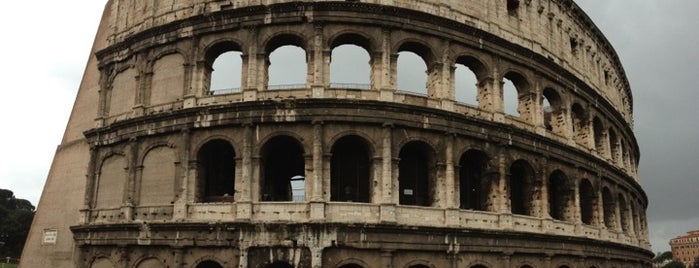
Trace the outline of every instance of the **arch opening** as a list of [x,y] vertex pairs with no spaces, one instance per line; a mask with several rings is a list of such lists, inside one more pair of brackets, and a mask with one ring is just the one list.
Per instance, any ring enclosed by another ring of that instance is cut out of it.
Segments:
[[533,215],[533,207],[534,193],[533,189],[534,185],[534,172],[532,167],[524,160],[516,160],[511,166],[509,172],[509,193],[510,197],[511,211],[513,214],[526,215]]
[[610,128],[608,131],[609,135],[609,140],[610,148],[611,158],[614,163],[618,164],[621,162],[620,159],[619,149],[620,145],[618,136],[614,130]]
[[261,180],[261,201],[301,201],[305,200],[305,166],[304,151],[300,143],[295,139],[289,136],[277,136],[268,141],[263,147],[261,151]]
[[564,134],[565,120],[563,108],[563,102],[558,92],[550,88],[546,88],[543,92],[542,96],[542,109],[544,121],[544,127],[548,130],[560,135]]
[[604,186],[602,194],[603,200],[604,223],[607,228],[612,229],[616,227],[616,205],[613,199],[613,194],[612,196],[610,189]]
[[594,117],[593,120],[594,144],[598,154],[602,156],[605,155],[606,151],[606,147],[604,142],[605,140],[605,129],[603,124],[600,118],[598,117]]
[[242,74],[243,70],[242,51],[240,45],[229,41],[224,41],[216,44],[207,50],[205,54],[205,62],[207,71],[204,77],[206,85],[208,85],[208,94],[225,94],[239,92],[242,84]]
[[195,267],[197,268],[223,268],[223,266],[217,262],[208,260],[210,261],[204,261],[200,263]]
[[455,63],[454,78],[455,101],[473,106],[478,106],[480,101],[480,95],[482,90],[480,84],[481,79],[485,76],[486,71],[484,65],[478,60],[470,56],[462,56],[457,59]]
[[371,164],[368,145],[364,139],[358,136],[347,136],[338,140],[333,146],[331,152],[331,201],[352,202],[370,202],[370,183],[371,179],[370,174]]
[[461,209],[486,211],[486,201],[490,188],[490,182],[486,178],[485,174],[488,160],[488,156],[483,152],[476,150],[469,150],[462,155],[459,163],[460,167],[459,173],[460,207]]
[[630,230],[629,217],[629,213],[627,204],[626,200],[622,194],[618,194],[619,210],[620,222],[622,231],[626,233],[628,233]]
[[533,103],[528,101],[527,94],[529,89],[529,85],[526,79],[521,74],[514,72],[508,72],[503,76],[502,83],[504,112],[509,115],[519,117],[528,121],[528,114]]
[[433,201],[432,184],[435,166],[435,154],[431,147],[424,142],[414,141],[405,145],[401,150],[399,156],[399,174],[398,178],[399,182],[399,203],[403,205],[431,206]]
[[549,176],[548,183],[549,214],[553,219],[560,220],[567,220],[568,208],[568,201],[570,198],[569,193],[569,189],[567,189],[567,178],[563,172],[556,170]]
[[233,202],[235,191],[235,168],[236,170],[235,152],[233,146],[227,141],[219,139],[215,139],[204,144],[200,149],[197,156],[198,169],[198,174],[200,185],[200,191],[201,201],[208,202]]
[[585,111],[581,105],[577,103],[572,105],[571,110],[572,128],[575,140],[578,144],[585,145],[589,144],[586,141],[588,136],[587,125],[587,116]]
[[268,264],[263,267],[267,268],[294,268],[294,266],[288,263],[284,262],[273,262],[275,263]]
[[580,183],[579,190],[580,201],[580,205],[581,221],[585,224],[591,225],[594,224],[594,217],[595,201],[595,197],[593,187],[590,181],[586,179],[582,179]]

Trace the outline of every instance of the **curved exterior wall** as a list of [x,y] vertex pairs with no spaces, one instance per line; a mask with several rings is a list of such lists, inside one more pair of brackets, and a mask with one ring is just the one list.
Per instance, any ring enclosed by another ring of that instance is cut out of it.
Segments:
[[[645,210],[648,201],[637,180],[638,146],[632,131],[632,97],[624,72],[612,47],[590,20],[572,1],[535,0],[521,1],[219,1],[109,1],[62,145],[58,149],[22,260],[24,267],[221,267],[648,267],[650,256]],[[344,44],[358,45],[370,55],[369,85],[330,83],[332,49]],[[287,44],[306,51],[306,84],[269,87],[269,53]],[[415,52],[427,65],[426,95],[397,89],[399,51]],[[228,91],[211,90],[212,63],[222,52],[239,51],[242,60],[240,88]],[[455,65],[466,65],[477,77],[477,106],[456,101]],[[517,90],[518,116],[504,113],[504,78],[512,81]]]

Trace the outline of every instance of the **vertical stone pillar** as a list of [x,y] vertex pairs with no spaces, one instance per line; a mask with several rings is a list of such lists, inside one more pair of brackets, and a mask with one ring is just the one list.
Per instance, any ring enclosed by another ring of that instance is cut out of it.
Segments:
[[95,146],[90,146],[90,159],[88,165],[88,170],[85,187],[85,192],[83,204],[83,208],[81,210],[81,215],[80,224],[86,224],[90,222],[91,214],[90,212],[92,208],[95,208],[95,201],[97,187],[98,175],[100,171],[97,168],[98,154],[98,150]]
[[323,151],[323,142],[324,138],[323,129],[323,121],[313,121],[313,145],[312,167],[313,171],[312,182],[312,191],[310,200],[316,202],[321,202],[324,200],[323,193],[323,160],[324,156]]
[[174,267],[172,268],[183,268],[185,267],[184,260],[184,249],[182,248],[174,248],[173,251],[174,255],[173,257]]
[[245,123],[243,127],[243,134],[242,149],[240,150],[242,154],[239,167],[239,176],[237,176],[235,185],[236,191],[235,197],[236,203],[236,218],[239,220],[249,220],[252,216],[252,201],[253,183],[252,160],[253,136],[253,125]]
[[314,24],[314,35],[312,43],[312,50],[309,54],[308,70],[308,78],[307,85],[311,86],[312,93],[312,97],[321,98],[324,96],[324,91],[328,77],[326,79],[326,74],[329,74],[330,55],[324,51],[324,43],[323,26],[320,24]]
[[510,175],[507,169],[506,164],[506,158],[504,150],[507,150],[503,146],[500,150],[498,157],[498,167],[499,175],[497,185],[497,192],[498,199],[496,204],[497,212],[504,214],[511,212],[510,204],[509,200],[510,196],[508,189],[509,189],[508,180]]
[[539,218],[551,219],[549,211],[550,206],[549,201],[549,193],[548,184],[549,168],[548,170],[549,158],[543,158],[541,164],[540,169],[534,173],[538,172],[538,176],[537,176],[540,181],[540,202]]
[[391,223],[396,221],[395,212],[395,207],[398,202],[398,194],[394,194],[393,190],[397,190],[397,172],[394,172],[394,168],[397,164],[392,155],[392,137],[393,125],[389,124],[384,124],[383,129],[382,154],[382,167],[380,213],[380,221]]
[[379,74],[381,78],[380,89],[383,91],[395,91],[395,85],[391,79],[395,76],[392,72],[393,60],[393,56],[391,44],[391,33],[389,29],[383,29],[382,33],[381,48],[381,58]]
[[381,261],[380,268],[393,268],[393,252],[389,250],[382,250],[381,253]]
[[191,133],[189,129],[183,129],[181,136],[182,151],[180,156],[182,164],[178,165],[179,167],[177,171],[180,177],[179,188],[176,188],[176,195],[180,197],[175,200],[174,205],[173,220],[179,220],[186,219],[187,215],[187,204],[191,194],[189,190],[190,188],[190,181],[193,177],[190,176],[189,168],[191,148]]
[[448,132],[445,136],[445,177],[445,190],[446,208],[458,208],[458,203],[456,197],[457,188],[457,184],[455,180],[454,159],[454,134]]

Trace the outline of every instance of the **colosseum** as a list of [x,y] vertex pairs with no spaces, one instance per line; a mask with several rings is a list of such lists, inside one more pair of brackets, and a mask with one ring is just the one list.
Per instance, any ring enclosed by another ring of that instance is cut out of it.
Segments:
[[[22,259],[21,267],[170,268],[380,268],[551,268],[650,267],[651,255],[645,211],[649,203],[638,178],[639,147],[633,133],[633,103],[630,85],[614,48],[588,16],[571,0],[108,0],[64,137],[56,153]],[[274,51],[286,48],[300,50],[299,66],[281,72],[302,71],[301,83],[273,84]],[[333,57],[346,47],[362,52],[348,58],[362,58],[366,66],[341,66],[365,75],[365,80],[335,82]],[[404,69],[415,67],[400,62],[411,55],[424,65],[423,83],[401,84]],[[217,72],[213,66],[228,60],[237,74]],[[234,79],[234,85],[223,89],[213,84],[221,79]],[[473,76],[474,83],[463,83],[462,76]]]

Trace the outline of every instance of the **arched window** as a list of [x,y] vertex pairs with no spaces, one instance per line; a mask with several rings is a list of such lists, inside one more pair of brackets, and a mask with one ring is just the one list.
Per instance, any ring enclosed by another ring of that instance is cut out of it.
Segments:
[[616,227],[616,205],[613,199],[613,195],[612,195],[610,190],[605,186],[602,193],[604,213],[604,223],[607,228],[612,229]]
[[430,268],[430,267],[425,265],[419,264],[415,265],[412,265],[407,268]]
[[626,200],[622,194],[618,194],[618,198],[620,217],[620,222],[623,233],[624,232],[628,233],[630,229],[629,218],[629,209],[627,205]]
[[266,52],[268,53],[267,84],[269,90],[281,89],[306,88],[308,70],[306,53],[303,40],[299,37],[292,35],[281,35],[272,39],[266,46]]
[[143,161],[143,166],[141,174],[141,179],[139,195],[139,205],[145,206],[150,205],[170,205],[175,200],[175,185],[176,177],[175,154],[172,149],[166,146],[159,146],[148,151]]
[[556,170],[549,176],[548,183],[549,214],[553,219],[560,220],[567,220],[569,212],[568,204],[570,197],[570,191],[567,186],[568,185],[566,176],[562,171]]
[[459,174],[460,206],[461,209],[477,210],[486,210],[486,201],[490,188],[490,182],[485,177],[486,168],[488,157],[485,153],[477,150],[469,150],[462,155],[459,163],[460,167]]
[[223,268],[223,266],[218,263],[214,261],[205,261],[200,263],[195,267],[198,268]]
[[158,260],[154,258],[150,258],[142,261],[135,267],[140,268],[164,268],[165,266]]
[[563,108],[563,102],[558,92],[550,88],[546,88],[543,92],[542,105],[543,110],[544,126],[546,129],[560,135],[564,134],[565,122],[565,112]]
[[112,262],[107,258],[98,258],[93,261],[90,267],[91,268],[114,268],[114,266]]
[[528,101],[527,94],[529,90],[529,84],[521,74],[514,72],[508,72],[503,77],[502,84],[503,82],[503,97],[504,111],[506,114],[519,117],[526,121],[530,120],[529,116],[532,106],[532,101]]
[[596,199],[592,185],[590,181],[586,179],[582,179],[579,186],[580,206],[581,219],[584,224],[592,225],[593,223],[594,212],[596,205]]
[[261,177],[261,197],[262,201],[291,201],[295,199],[292,192],[292,186],[296,186],[296,190],[297,196],[303,192],[305,188],[305,167],[304,150],[297,140],[288,136],[277,136],[268,141],[263,147],[261,151],[261,162],[262,166]]
[[483,265],[475,265],[473,266],[469,267],[471,268],[488,268],[487,266]]
[[424,96],[428,96],[428,72],[429,72],[427,63],[431,57],[430,50],[426,47],[424,45],[412,42],[408,42],[400,46],[398,50],[397,69],[397,90],[410,93]]
[[354,202],[370,202],[370,159],[369,150],[366,141],[358,136],[347,136],[338,140],[332,147],[331,166],[331,201]]
[[174,53],[172,54],[166,55],[156,60],[152,68],[152,74],[150,90],[150,105],[168,103],[173,102],[182,97],[184,93],[184,75],[185,71],[184,66],[185,64],[184,59],[180,54]]
[[621,163],[620,159],[621,159],[619,152],[619,149],[620,145],[618,137],[616,133],[611,127],[608,131],[609,135],[609,140],[611,157],[612,161],[616,164],[617,164]]
[[454,77],[455,99],[457,102],[475,106],[479,106],[479,95],[481,90],[479,84],[479,83],[484,76],[486,71],[484,65],[478,60],[469,56],[458,57],[455,63]]
[[435,154],[431,147],[424,142],[414,141],[405,145],[401,150],[399,156],[400,160],[399,165],[399,196],[400,204],[406,205],[431,206],[433,201],[432,196],[433,179],[435,166]]
[[360,35],[354,34],[344,34],[335,39],[331,45],[332,49],[330,69],[330,88],[337,88],[360,89],[371,89],[371,81],[372,71],[371,64],[372,60],[368,51],[370,51],[370,41],[366,38]]
[[228,41],[215,44],[207,50],[205,60],[208,71],[205,76],[206,83],[209,87],[209,94],[223,94],[239,92],[242,82],[242,52],[241,48],[238,44]]
[[107,157],[103,162],[98,176],[97,193],[95,204],[96,208],[117,208],[122,205],[124,197],[125,184],[127,180],[127,166],[125,157],[118,155]]
[[583,145],[587,145],[588,130],[587,129],[587,116],[585,111],[580,104],[574,103],[571,108],[572,127],[574,139],[577,143]]
[[532,206],[534,198],[533,183],[534,185],[534,172],[531,166],[525,160],[516,160],[511,166],[509,172],[509,183],[511,211],[513,214],[526,215],[534,215]]
[[598,155],[603,156],[606,154],[605,137],[605,130],[604,126],[602,122],[598,117],[594,117],[593,120],[594,139],[595,145]]
[[234,201],[235,187],[235,170],[236,166],[234,149],[227,140],[215,139],[206,143],[200,148],[197,156],[198,168],[198,175],[200,183],[200,192],[204,202],[230,202]]

